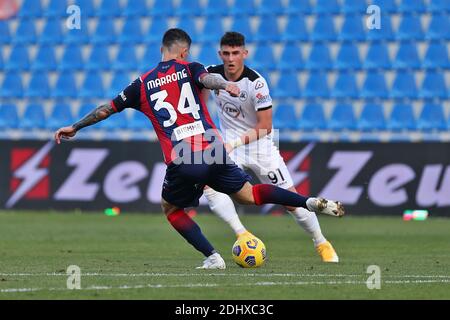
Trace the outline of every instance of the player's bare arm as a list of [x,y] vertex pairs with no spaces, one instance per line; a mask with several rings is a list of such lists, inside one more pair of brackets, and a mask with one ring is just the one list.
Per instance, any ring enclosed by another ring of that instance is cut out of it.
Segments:
[[239,87],[232,83],[225,80],[222,76],[218,74],[207,73],[203,75],[202,75],[200,79],[200,81],[207,89],[216,90],[222,89],[226,91],[232,96],[236,97],[239,96],[240,91]]
[[111,114],[115,113],[115,111],[111,104],[105,104],[96,108],[80,120],[71,126],[61,128],[55,132],[55,139],[58,144],[60,144],[62,139],[69,139],[75,136],[78,131],[83,128],[92,125],[108,118]]

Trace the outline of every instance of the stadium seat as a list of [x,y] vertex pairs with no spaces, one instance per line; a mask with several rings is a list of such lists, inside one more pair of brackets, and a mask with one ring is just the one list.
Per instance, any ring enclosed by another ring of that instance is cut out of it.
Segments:
[[424,40],[424,34],[422,28],[420,17],[415,15],[409,14],[403,14],[396,35],[397,40]]
[[136,55],[134,46],[130,45],[126,46],[124,46],[120,48],[117,54],[115,61],[112,65],[111,69],[116,71],[131,70],[136,70],[138,67],[138,61]]
[[222,18],[218,16],[213,16],[208,19],[204,25],[203,30],[199,35],[198,37],[199,41],[205,43],[205,42],[209,42],[218,43],[223,35],[224,32],[222,24]]
[[5,73],[3,81],[0,92],[0,98],[8,99],[15,98],[22,98],[23,96],[23,90],[24,92],[22,81],[21,74],[15,71],[9,71]]
[[152,45],[147,46],[147,47],[141,60],[138,68],[141,73],[144,73],[155,67],[161,60],[161,54],[159,49]]
[[282,103],[276,106],[273,117],[273,122],[274,128],[281,130],[295,130],[299,129],[298,122],[298,117],[296,113],[296,109],[294,105],[290,104]]
[[[160,44],[161,40],[161,35],[163,35],[168,28],[168,23],[166,17],[162,16],[155,16],[157,17],[151,19],[151,24],[147,32],[145,32],[144,38],[144,42],[149,43],[156,44]],[[165,1],[168,2],[170,1]]]
[[366,38],[365,31],[364,31],[362,19],[360,13],[355,15],[349,15],[345,16],[345,19],[341,29],[337,38],[342,41],[364,41]]
[[313,41],[333,41],[337,38],[335,29],[334,24],[333,17],[330,15],[318,15],[316,19],[313,29],[309,38]]
[[370,4],[379,6],[382,11],[383,12],[392,13],[396,13],[398,10],[398,8],[396,4],[396,0],[372,0],[368,3]]
[[366,35],[367,39],[367,40],[374,41],[391,41],[395,40],[395,35],[392,28],[391,21],[390,17],[386,15],[381,15],[380,24],[380,29],[374,29],[368,30]]
[[301,116],[298,121],[298,125],[301,130],[307,131],[311,131],[324,130],[326,127],[326,120],[323,108],[321,104],[315,103],[309,103],[304,106]]
[[247,16],[241,15],[234,17],[231,29],[244,35],[245,35],[246,42],[252,42],[254,41],[253,36],[253,32],[250,25],[250,22]]
[[[147,7],[147,1],[145,0],[131,0],[133,1],[128,1],[124,9],[123,10],[123,15],[128,18],[141,17],[147,15],[149,11]],[[169,2],[171,1],[166,1]]]
[[40,35],[39,39],[39,43],[44,44],[58,44],[62,43],[63,35],[61,27],[61,19],[59,18],[49,18],[47,20],[43,30]]
[[3,104],[5,105],[0,105],[0,130],[11,129],[16,129],[18,126],[19,122],[19,118],[16,105],[12,104]]
[[173,16],[174,14],[175,9],[173,3],[173,1],[161,0],[155,0],[152,7],[148,9],[150,10],[149,11],[153,17],[162,17]]
[[284,14],[290,15],[294,15],[303,14],[308,15],[312,13],[312,7],[310,1],[311,0],[289,0],[289,5],[284,8]]
[[136,44],[142,42],[143,35],[142,33],[141,26],[140,22],[138,18],[132,18],[128,19],[124,19],[126,20],[124,24],[118,39],[119,44],[123,45]]
[[225,1],[219,1],[209,0],[207,4],[203,9],[203,15],[208,16],[216,16],[214,15],[224,16],[228,15],[230,9],[227,2]]
[[366,2],[366,0],[342,0],[341,12],[345,14],[365,14],[368,6]]
[[111,62],[109,55],[109,49],[107,45],[99,45],[97,46],[92,46],[90,55],[84,68],[87,70],[108,70],[111,66]]
[[48,78],[47,73],[43,72],[37,72],[32,75],[28,85],[28,87],[24,94],[25,97],[29,98],[40,99],[40,98],[44,99],[49,97],[50,93],[49,79]]
[[423,68],[430,69],[441,68],[446,69],[450,68],[450,65],[448,55],[447,47],[444,43],[438,42],[430,42],[427,49],[424,59],[422,64]]
[[76,5],[83,9],[81,11],[82,20],[85,20],[82,18],[93,17],[96,15],[97,9],[97,8],[95,4],[95,1],[89,0],[75,0],[74,3]]
[[204,44],[200,50],[197,60],[201,63],[206,66],[221,64],[221,61],[218,55],[218,50],[214,44]]
[[178,23],[177,27],[187,32],[190,36],[194,44],[195,43],[197,42],[199,33],[198,34],[197,28],[195,23],[195,19],[180,19],[178,22]]
[[263,16],[264,15],[269,15],[273,14],[276,15],[280,15],[284,13],[284,8],[283,4],[281,0],[261,0],[260,4],[259,5],[256,10],[257,15]]
[[96,12],[96,15],[101,18],[105,18],[118,17],[122,15],[122,10],[120,2],[120,0],[102,0]]
[[360,97],[364,99],[388,99],[388,92],[387,87],[383,73],[379,72],[367,72],[365,80],[362,89],[360,92]]
[[380,131],[386,129],[386,123],[383,111],[382,105],[376,104],[367,104],[364,105],[360,116],[357,122],[357,128],[362,131]]
[[251,64],[250,65],[255,69],[259,71],[260,70],[271,70],[276,67],[276,62],[273,51],[272,45],[270,45],[266,43],[262,43],[257,46],[254,50]]
[[288,71],[281,73],[275,90],[272,90],[271,95],[275,98],[283,99],[290,98],[300,98],[301,94],[300,86],[298,80],[298,75],[296,71]]
[[129,130],[138,131],[146,130],[150,130],[152,129],[152,125],[149,119],[141,112],[136,111],[132,113],[132,114],[125,127],[129,129]]
[[19,123],[19,128],[25,130],[30,131],[38,129],[44,129],[46,122],[46,118],[43,106],[40,104],[33,103],[26,106],[25,112],[21,119]]
[[5,64],[5,70],[8,71],[13,70],[20,71],[24,71],[29,69],[30,67],[30,60],[29,58],[27,46],[21,45],[15,45],[12,49],[8,60]]
[[0,21],[0,45],[3,44],[9,44],[11,41],[11,33],[9,28],[8,21]]
[[[89,103],[84,103],[79,107],[78,112],[76,115],[76,118],[81,119],[85,117],[87,115],[93,110],[97,107],[97,105],[93,103],[91,103],[87,102]],[[88,129],[92,129],[93,127],[91,126],[86,128],[85,128],[82,130]]]
[[429,40],[437,40],[441,41],[446,40],[450,40],[450,36],[449,32],[450,28],[450,24],[449,20],[450,18],[448,14],[433,14],[431,21],[429,25],[428,30],[426,34],[426,39]]
[[355,76],[353,73],[344,71],[338,75],[336,82],[333,89],[331,93],[331,97],[341,99],[351,98],[352,99],[357,99],[359,96],[359,94]]
[[339,4],[337,0],[316,0],[316,4],[313,8],[313,13],[318,15],[325,14],[339,14],[340,12],[340,8]]
[[58,103],[56,104],[55,104],[49,117],[46,123],[46,128],[51,130],[53,131],[65,126],[74,122],[74,118],[72,114],[70,105],[65,103]]
[[245,1],[234,1],[233,4],[230,9],[230,12],[232,16],[243,16],[241,15],[248,16],[254,16],[256,12],[255,0],[247,0]]
[[414,75],[414,73],[407,71],[398,71],[394,80],[392,87],[390,91],[390,97],[396,99],[414,99],[418,97],[417,87]]
[[333,68],[333,62],[332,62],[328,45],[321,43],[314,43],[309,54],[308,59],[305,64],[305,69],[310,70],[316,70],[323,69],[327,70]]
[[3,54],[0,50],[0,70],[3,70],[4,66],[4,63]]
[[329,98],[329,91],[327,81],[327,74],[323,72],[312,71],[309,75],[308,79],[305,86],[303,93],[303,97],[312,99],[317,98]]
[[24,0],[21,5],[18,14],[18,19],[19,17],[22,21],[22,18],[36,18],[42,15],[43,11],[41,1],[31,0]]
[[308,41],[309,37],[308,31],[306,27],[305,18],[303,15],[297,14],[299,15],[291,15],[289,16],[284,30],[281,34],[281,40],[285,42],[298,41]]
[[372,42],[369,48],[365,59],[364,60],[363,67],[366,69],[391,69],[391,64],[387,47],[387,45],[382,42]]
[[81,47],[78,46],[74,44],[75,45],[67,46],[65,48],[61,60],[58,65],[58,69],[62,71],[71,71],[80,70],[84,68],[84,63],[81,51]]
[[421,112],[417,121],[417,126],[419,130],[426,131],[443,131],[447,129],[444,111],[442,105],[438,104],[430,103],[426,103],[423,107]]
[[280,36],[277,18],[275,15],[267,15],[265,16],[260,16],[260,23],[256,32],[253,38],[255,42],[275,42],[280,40]]
[[304,64],[300,48],[294,43],[286,43],[281,53],[280,59],[278,61],[276,69],[283,71],[288,70],[298,70],[303,68]]
[[109,44],[114,43],[117,37],[116,34],[115,30],[115,26],[113,18],[108,17],[104,17],[106,18],[99,19],[99,21],[95,31],[91,37],[91,42],[96,45],[103,44]]
[[91,99],[96,98],[104,98],[105,96],[104,91],[104,87],[102,77],[100,73],[94,71],[90,71],[85,74],[85,78],[81,88],[78,95],[79,98]]
[[203,9],[200,0],[180,0],[180,1],[179,5],[175,8],[175,15],[184,17],[189,16],[200,16],[202,12]]
[[328,129],[335,131],[350,130],[356,130],[356,121],[354,112],[352,104],[343,103],[341,104],[339,103],[335,105],[330,118],[327,122]]
[[413,12],[418,13],[423,13],[426,11],[426,7],[423,1],[424,0],[401,0],[401,2],[399,6],[398,7],[398,11],[402,13],[409,13]]
[[106,94],[109,99],[113,99],[114,98],[123,90],[130,84],[131,80],[128,72],[124,71],[120,71],[115,73],[109,86],[108,87],[107,92]]
[[36,43],[37,38],[34,20],[30,20],[26,19],[20,21],[14,36],[12,38],[12,43],[15,44],[25,44],[30,45],[28,44]]
[[334,64],[334,68],[340,70],[357,69],[361,69],[361,61],[359,56],[358,47],[350,42],[343,42],[341,45]]
[[440,12],[438,13],[445,12],[450,12],[450,2],[447,0],[430,0],[430,1],[427,8],[431,12]]
[[67,16],[66,10],[67,10],[68,5],[68,1],[66,0],[50,0],[50,1],[44,11],[44,17],[55,18],[62,18]]
[[421,64],[417,49],[416,43],[412,42],[403,43],[403,41],[400,45],[396,55],[395,61],[393,63],[393,68],[400,69],[416,69],[420,68]]
[[49,45],[41,45],[31,65],[31,70],[34,71],[41,71],[45,70],[52,71],[56,70],[58,64],[57,63],[53,46]]
[[76,80],[75,76],[71,70],[67,70],[63,73],[60,73],[55,85],[51,93],[52,98],[63,99],[76,98],[78,95]]
[[448,94],[447,90],[444,76],[442,72],[434,71],[428,71],[425,75],[421,88],[419,95],[420,98],[433,99],[435,98],[444,99],[448,98]]
[[[80,29],[67,29],[67,30],[64,36],[63,41],[66,45],[79,45],[86,44],[90,41],[90,37],[88,25],[88,20],[90,20],[86,18],[81,18],[80,25]],[[84,11],[82,11],[82,17],[83,17]]]
[[413,107],[409,104],[397,104],[393,106],[391,114],[387,123],[387,127],[389,130],[396,131],[416,130],[416,120],[414,114]]

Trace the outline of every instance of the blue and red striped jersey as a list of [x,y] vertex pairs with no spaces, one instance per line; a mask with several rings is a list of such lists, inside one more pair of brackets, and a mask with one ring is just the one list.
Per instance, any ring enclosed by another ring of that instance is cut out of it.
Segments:
[[[210,116],[206,106],[201,96],[201,90],[204,88],[200,81],[200,76],[207,72],[203,65],[195,62],[191,63],[174,59],[161,62],[153,69],[135,80],[114,99],[111,104],[118,113],[126,108],[134,108],[144,113],[152,123],[161,145],[165,162],[170,163],[179,156],[178,151],[188,146],[191,151],[199,151],[207,149],[216,138],[221,139],[219,134]],[[214,139],[209,138],[213,132]]]

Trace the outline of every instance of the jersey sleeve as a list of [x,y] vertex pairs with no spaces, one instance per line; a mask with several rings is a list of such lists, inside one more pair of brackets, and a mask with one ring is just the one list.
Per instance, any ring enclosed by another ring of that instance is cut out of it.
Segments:
[[203,89],[203,85],[200,81],[200,76],[203,74],[208,73],[208,72],[205,67],[202,64],[195,62],[189,64],[189,68],[196,84],[202,89]]
[[112,100],[111,104],[116,111],[116,112],[120,112],[127,108],[140,108],[140,103],[141,81],[139,77],[129,85],[121,92],[120,92],[118,96]]
[[260,111],[271,108],[272,106],[272,99],[270,95],[269,89],[266,81],[263,77],[259,77],[254,81],[252,85],[253,87],[253,93],[251,97],[252,98],[254,102],[254,106],[256,111]]

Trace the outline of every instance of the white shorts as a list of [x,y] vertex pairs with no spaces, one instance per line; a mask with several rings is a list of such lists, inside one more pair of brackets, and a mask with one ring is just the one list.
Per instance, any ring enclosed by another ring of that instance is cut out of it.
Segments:
[[237,148],[230,153],[230,158],[241,168],[245,170],[249,169],[257,176],[261,183],[266,184],[272,184],[281,188],[288,189],[293,186],[293,180],[282,157],[277,147],[272,143],[264,145],[264,148],[259,148],[256,150],[245,145]]

